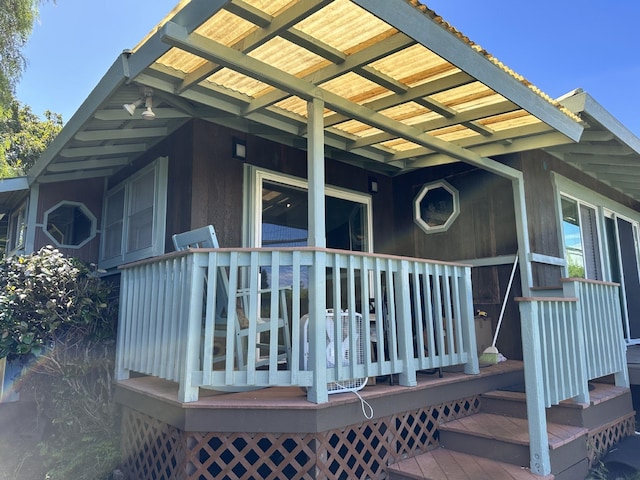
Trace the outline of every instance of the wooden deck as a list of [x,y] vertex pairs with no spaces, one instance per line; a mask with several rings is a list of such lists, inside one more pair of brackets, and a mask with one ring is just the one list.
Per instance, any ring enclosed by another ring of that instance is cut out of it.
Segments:
[[[315,404],[307,400],[305,389],[298,387],[278,387],[231,393],[203,389],[197,401],[186,403],[179,402],[177,384],[153,377],[144,376],[116,382],[116,401],[139,411],[162,412],[161,419],[181,429],[203,431],[253,431],[257,428],[261,431],[281,432],[322,430],[352,423],[363,419],[360,398],[352,393],[331,394],[327,403]],[[418,374],[418,385],[414,387],[404,387],[397,384],[391,385],[387,382],[369,382],[358,394],[373,407],[374,418],[407,409],[467,397],[504,386],[523,382],[523,366],[521,361],[509,361],[481,368],[479,375],[468,375],[458,371],[445,371],[442,379],[436,374]]]
[[542,476],[535,475],[525,468],[505,463],[495,461],[441,448],[425,454],[408,459],[388,467],[389,479],[441,480],[552,480],[554,475]]

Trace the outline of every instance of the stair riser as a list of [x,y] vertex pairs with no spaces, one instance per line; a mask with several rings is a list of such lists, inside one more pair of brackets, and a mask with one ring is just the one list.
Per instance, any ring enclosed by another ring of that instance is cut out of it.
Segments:
[[[517,400],[482,397],[481,412],[510,416],[518,418],[527,418],[526,402]],[[583,421],[581,409],[555,406],[547,409],[547,421],[553,423],[582,427]]]
[[[530,467],[530,455],[528,446],[508,442],[503,440],[491,439],[474,435],[466,431],[449,430],[444,425],[440,430],[440,444],[448,449],[524,467]],[[587,456],[587,447],[586,434],[560,447],[550,451],[550,457],[553,473],[563,471],[584,460]]]
[[583,426],[592,430],[612,422],[621,417],[633,411],[632,397],[629,392],[624,395],[619,396],[596,405],[592,405],[583,412]]
[[[587,449],[587,436],[584,435],[565,445],[550,451],[550,459],[552,471],[551,473],[555,475],[567,471],[571,471],[572,467],[586,460],[588,454]],[[585,471],[583,476],[573,477],[574,478],[585,478],[587,471]]]
[[[622,412],[626,413],[633,410],[631,394],[627,393],[613,398],[596,405],[592,405],[585,409],[573,406],[557,405],[547,409],[547,422],[588,428],[593,429],[609,423],[619,418]],[[481,400],[481,412],[510,416],[518,418],[527,418],[526,405],[524,399],[499,398],[483,396]]]
[[451,431],[441,427],[440,432],[440,443],[444,448],[515,465],[522,466],[529,466],[530,461],[529,456],[529,447],[510,443],[498,440],[477,437],[466,432]]

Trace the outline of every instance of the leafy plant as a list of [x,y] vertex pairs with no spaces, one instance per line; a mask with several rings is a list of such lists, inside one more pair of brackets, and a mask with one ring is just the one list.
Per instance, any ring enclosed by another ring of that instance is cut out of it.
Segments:
[[113,303],[108,301],[113,289],[89,271],[88,267],[73,259],[64,257],[60,252],[52,247],[45,247],[35,254],[5,258],[0,265],[0,357],[40,353],[43,348],[59,342],[66,345],[80,337],[91,339],[113,338],[114,333],[114,316]]
[[53,247],[45,247],[37,253],[5,259],[0,263],[0,356],[26,357],[37,358],[28,365],[28,375],[24,375],[21,390],[34,397],[41,415],[48,425],[47,436],[40,447],[50,480],[67,478],[82,479],[106,478],[117,463],[119,415],[113,397],[112,374],[114,370],[115,322],[117,311],[114,286],[98,277],[92,269],[74,259],[66,257]]

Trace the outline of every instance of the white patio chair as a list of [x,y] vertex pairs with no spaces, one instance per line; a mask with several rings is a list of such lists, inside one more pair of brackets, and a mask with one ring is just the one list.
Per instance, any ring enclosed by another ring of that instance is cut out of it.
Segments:
[[[244,315],[248,310],[250,290],[246,288],[238,288],[236,295],[239,301],[237,311],[224,313],[228,304],[229,282],[227,270],[219,267],[216,296],[216,312],[214,336],[226,339],[226,324],[229,317],[233,317],[236,342],[236,358],[238,369],[246,368],[246,351],[250,348],[256,348],[258,352],[268,350],[269,344],[260,342],[262,335],[270,331],[270,324],[269,319],[255,318],[257,336],[255,341],[249,341],[249,331],[248,324],[251,320]],[[220,248],[215,231],[212,225],[200,228],[178,234],[174,234],[172,238],[174,246],[177,251],[193,248]],[[280,309],[278,321],[278,337],[281,329],[283,342],[278,344],[278,361],[286,361],[290,366],[291,354],[291,345],[288,312],[285,291],[291,287],[282,287],[279,292],[273,292],[269,289],[260,289],[253,294],[260,295],[278,294],[280,298]],[[257,354],[256,368],[268,364],[269,360]],[[215,355],[214,362],[224,360],[225,355]]]

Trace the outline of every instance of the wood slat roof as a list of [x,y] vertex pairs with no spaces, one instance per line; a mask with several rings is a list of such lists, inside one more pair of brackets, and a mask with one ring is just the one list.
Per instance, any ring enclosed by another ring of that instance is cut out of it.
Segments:
[[[485,166],[487,156],[570,143],[578,140],[583,129],[577,116],[526,81],[417,1],[404,0],[183,0],[139,45],[119,58],[29,175],[30,181],[46,182],[112,174],[192,117],[202,118],[288,144],[304,146],[307,124],[307,102],[313,98],[323,98],[327,156],[390,174],[459,160]],[[156,120],[149,122],[128,114],[121,106],[138,99],[141,87],[152,87]]]

